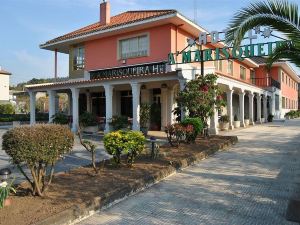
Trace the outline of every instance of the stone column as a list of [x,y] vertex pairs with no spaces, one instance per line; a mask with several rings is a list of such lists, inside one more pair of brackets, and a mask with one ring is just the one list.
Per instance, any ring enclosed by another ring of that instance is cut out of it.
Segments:
[[[186,79],[179,79],[180,89],[180,91],[183,91],[185,87],[185,85],[187,81]],[[182,107],[181,109],[181,121],[183,121],[186,116],[187,112],[185,112],[185,111]]]
[[73,132],[77,132],[79,124],[79,95],[80,89],[76,88],[71,88],[72,96],[72,130]]
[[174,122],[174,116],[173,112],[174,108],[174,92],[175,92],[174,88],[173,88],[169,90],[168,93],[168,114],[167,112],[168,116],[168,122],[166,123],[171,124]]
[[72,93],[67,93],[68,97],[68,115],[72,115]]
[[253,105],[254,97],[253,93],[249,93],[248,95],[249,99],[249,117],[250,123],[251,125],[255,125],[254,118],[254,109]]
[[90,92],[86,92],[86,96],[87,100],[86,98],[87,106],[87,112],[91,113],[91,93]]
[[229,119],[229,129],[234,129],[233,124],[233,112],[232,101],[233,91],[234,90],[230,89],[229,90],[228,89],[226,93],[227,95],[227,111]]
[[259,94],[257,94],[257,123],[261,123],[262,122],[261,119],[261,95]]
[[265,121],[266,123],[268,118],[267,101],[267,97],[265,94],[263,97],[263,111],[264,115],[263,113]]
[[112,103],[113,99],[113,86],[108,84],[104,85],[106,101],[106,118],[105,133],[109,133],[110,132],[110,128],[109,124],[110,120],[111,119],[113,115],[112,116],[113,107]]
[[240,113],[240,125],[241,127],[245,127],[244,116],[244,111],[245,107],[244,102],[244,98],[245,94],[243,90],[240,94],[239,92],[239,97]]
[[140,83],[131,83],[132,91],[132,97],[133,115],[133,120],[132,129],[136,131],[140,131],[140,85],[141,87]]
[[168,122],[167,120],[168,118],[168,89],[166,86],[165,88],[161,88],[161,130],[164,130],[164,127],[166,127]]
[[34,125],[36,122],[36,92],[31,91],[29,92],[30,100],[30,125]]
[[218,133],[218,127],[217,129],[218,123],[218,111],[214,106],[214,114],[210,119],[210,124],[209,133],[213,135],[217,135]]
[[49,105],[49,123],[52,123],[53,117],[55,115],[56,111],[56,92],[52,90],[50,90],[48,91]]
[[276,114],[276,93],[274,92],[272,93],[271,104],[271,113],[274,117]]

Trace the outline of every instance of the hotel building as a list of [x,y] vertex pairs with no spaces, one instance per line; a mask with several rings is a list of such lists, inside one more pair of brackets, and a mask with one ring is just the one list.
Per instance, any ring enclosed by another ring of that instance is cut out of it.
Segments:
[[[48,41],[40,46],[41,48],[55,53],[55,68],[57,68],[57,53],[64,53],[69,55],[69,81],[26,86],[30,96],[31,124],[35,124],[35,101],[37,92],[47,92],[49,97],[49,123],[56,110],[56,93],[67,93],[69,97],[70,113],[72,117],[72,128],[75,132],[78,126],[79,115],[85,111],[92,112],[106,123],[105,132],[109,131],[109,119],[116,115],[126,115],[132,122],[132,129],[136,130],[140,129],[139,119],[140,103],[154,104],[160,108],[160,119],[156,119],[156,124],[150,124],[153,129],[162,128],[175,121],[172,111],[176,106],[176,93],[184,88],[186,82],[195,78],[201,71],[200,63],[193,63],[172,65],[168,64],[168,53],[181,51],[187,47],[192,49],[197,47],[188,47],[189,39],[196,39],[200,32],[207,31],[175,10],[159,10],[129,11],[114,16],[110,16],[110,2],[102,2],[100,6],[100,15],[97,22],[67,34]],[[298,88],[299,78],[286,61],[279,61],[274,63],[271,70],[267,72],[264,57],[256,57],[250,59],[209,61],[204,63],[204,73],[214,73],[218,75],[217,83],[224,93],[227,106],[222,113],[227,113],[230,120],[230,128],[233,129],[233,120],[236,115],[241,122],[241,126],[245,126],[244,119],[249,118],[252,125],[266,121],[269,114],[274,115],[276,119],[283,118],[287,111],[298,108]],[[218,133],[218,111],[210,120],[210,133]],[[225,45],[221,43],[209,44],[203,47],[221,47]]]

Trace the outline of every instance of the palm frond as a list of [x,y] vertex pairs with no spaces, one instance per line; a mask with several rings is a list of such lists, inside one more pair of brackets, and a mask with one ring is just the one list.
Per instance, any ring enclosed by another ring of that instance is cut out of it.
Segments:
[[230,23],[229,27],[229,31],[226,35],[226,40],[227,44],[232,44],[237,47],[240,44],[248,30],[252,29],[257,26],[268,26],[275,30],[280,32],[286,35],[289,39],[293,39],[294,42],[300,43],[300,19],[298,9],[298,5],[294,3],[290,3],[286,0],[268,0],[260,2],[252,3],[251,2],[250,6],[241,9],[234,17]]
[[274,49],[270,55],[269,56],[266,63],[267,63],[267,68],[270,69],[273,63],[280,59],[285,59],[299,67],[300,67],[300,45],[298,45],[292,42],[285,42],[280,45],[274,48]]

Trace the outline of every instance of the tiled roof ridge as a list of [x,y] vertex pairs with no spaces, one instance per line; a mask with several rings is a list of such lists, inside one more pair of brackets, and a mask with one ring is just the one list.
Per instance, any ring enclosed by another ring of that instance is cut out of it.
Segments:
[[[96,22],[68,33],[60,36],[48,41],[45,43],[41,45],[41,46],[54,43],[65,40],[78,37],[92,33],[99,31],[108,29],[124,25],[149,19],[166,15],[173,13],[175,13],[178,11],[171,9],[167,10],[147,10],[127,11],[111,17],[111,23],[106,25],[100,25],[100,22]],[[134,18],[130,20],[126,20],[126,18],[123,18],[123,22],[121,17],[125,17],[129,14],[144,13],[152,13],[150,12],[157,13],[161,13],[152,15],[142,16],[139,18]],[[119,20],[120,18],[121,22],[115,22],[114,24],[114,20]]]

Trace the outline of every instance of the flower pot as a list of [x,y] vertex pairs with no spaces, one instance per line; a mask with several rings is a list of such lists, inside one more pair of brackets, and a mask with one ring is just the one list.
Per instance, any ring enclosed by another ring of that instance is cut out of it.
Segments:
[[246,119],[244,120],[245,126],[249,126],[250,124],[250,120],[248,119]]
[[12,205],[12,200],[9,198],[8,198],[4,200],[4,207],[7,207]]
[[234,128],[239,128],[240,126],[240,121],[233,121],[233,124]]
[[229,129],[229,123],[228,122],[224,123],[226,122],[220,122],[219,125],[219,127],[221,131],[225,131]]
[[145,136],[147,136],[148,132],[148,127],[141,127],[140,130],[143,134]]
[[90,126],[84,127],[83,132],[88,133],[96,133],[100,130],[99,129],[98,125],[94,126]]

